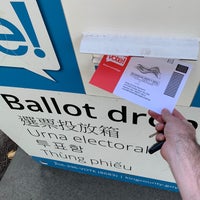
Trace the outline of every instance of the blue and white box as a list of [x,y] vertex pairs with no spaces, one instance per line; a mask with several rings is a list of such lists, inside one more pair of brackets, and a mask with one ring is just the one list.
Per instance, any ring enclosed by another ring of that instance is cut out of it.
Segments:
[[[120,2],[103,0],[99,1],[86,0],[84,3],[70,0],[1,0],[0,5],[0,112],[2,116],[0,123],[0,128],[26,152],[36,160],[42,164],[64,169],[153,187],[174,191],[178,190],[173,177],[167,164],[158,153],[151,155],[147,151],[154,142],[154,138],[147,137],[154,132],[155,122],[148,116],[147,110],[116,97],[89,84],[90,79],[95,70],[91,54],[80,54],[79,49],[82,33],[86,31],[112,31],[131,32],[135,29],[150,35],[160,31],[156,23],[149,27],[145,26],[151,22],[148,16],[154,17],[151,9],[158,9],[143,0],[125,1]],[[198,126],[200,122],[199,115],[199,90],[195,93],[199,83],[198,75],[200,71],[199,62],[195,61],[190,78],[180,99],[177,108],[190,120]],[[143,3],[146,14],[142,13],[144,22],[143,26],[137,11],[137,7],[141,7]],[[162,12],[161,18],[166,19],[171,16]],[[178,27],[176,20],[177,30],[183,30],[183,26]],[[199,126],[196,133],[200,139]],[[174,25],[170,24],[168,34]],[[164,9],[159,0],[160,9]],[[136,12],[130,12],[131,6]],[[196,108],[191,106],[192,101]],[[177,4],[171,9],[176,9]],[[187,2],[182,4],[186,6]],[[163,34],[167,32],[164,29]],[[191,33],[196,36],[196,33]]]

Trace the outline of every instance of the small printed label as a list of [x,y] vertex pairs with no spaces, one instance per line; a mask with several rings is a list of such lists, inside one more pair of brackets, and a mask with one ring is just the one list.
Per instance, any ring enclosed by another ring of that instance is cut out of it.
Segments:
[[106,56],[106,62],[111,62],[116,64],[120,66],[124,66],[126,64],[127,58],[128,57],[123,56],[119,56],[110,55]]

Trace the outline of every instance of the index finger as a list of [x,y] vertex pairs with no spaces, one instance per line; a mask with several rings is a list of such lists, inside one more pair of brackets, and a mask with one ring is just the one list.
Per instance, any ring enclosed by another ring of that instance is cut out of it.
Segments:
[[164,123],[164,121],[162,117],[163,116],[151,110],[148,110],[148,114],[153,118],[159,122],[162,123]]

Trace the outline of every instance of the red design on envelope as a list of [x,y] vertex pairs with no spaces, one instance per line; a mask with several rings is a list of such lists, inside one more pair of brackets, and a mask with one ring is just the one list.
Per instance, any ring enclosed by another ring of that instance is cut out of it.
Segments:
[[129,56],[119,56],[109,55],[105,55],[102,59],[99,65],[90,82],[92,84],[103,89],[112,93],[116,86],[126,67],[131,57]]

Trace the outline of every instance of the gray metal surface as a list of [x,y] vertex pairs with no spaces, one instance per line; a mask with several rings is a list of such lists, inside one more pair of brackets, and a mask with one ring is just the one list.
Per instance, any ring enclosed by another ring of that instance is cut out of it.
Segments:
[[167,191],[145,187],[127,183],[111,180],[93,176],[80,174],[44,166],[41,165],[32,160],[29,156],[20,149],[18,149],[15,157],[12,161],[8,168],[8,169],[0,182],[0,199],[7,200],[109,200],[166,200],[181,200],[179,193],[175,193]]

